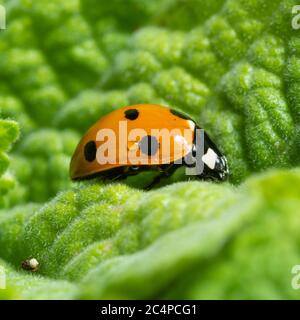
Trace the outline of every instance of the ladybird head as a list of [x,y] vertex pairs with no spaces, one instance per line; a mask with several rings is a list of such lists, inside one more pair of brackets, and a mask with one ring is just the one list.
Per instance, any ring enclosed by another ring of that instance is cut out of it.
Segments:
[[[201,154],[201,159],[204,165],[203,170],[199,176],[202,179],[208,179],[222,181],[227,180],[229,173],[228,165],[226,157],[223,155],[214,143],[209,137],[205,131],[204,133],[204,150],[202,149],[205,152]],[[197,144],[195,147],[197,151]]]
[[219,154],[218,150],[213,150],[212,148],[208,148],[208,149],[204,155],[202,156],[202,160],[204,164],[203,172],[201,173],[200,178],[207,179],[222,181],[223,181],[227,180],[229,173],[229,171],[226,157],[220,154]]
[[229,175],[229,171],[227,162],[227,158],[225,156],[222,156],[218,157],[216,162],[215,169],[214,169],[216,173],[217,179],[221,181],[227,180]]

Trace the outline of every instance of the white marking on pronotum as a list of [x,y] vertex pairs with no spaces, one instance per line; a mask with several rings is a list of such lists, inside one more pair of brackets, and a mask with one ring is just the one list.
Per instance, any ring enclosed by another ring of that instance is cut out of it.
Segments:
[[213,170],[215,167],[216,161],[218,156],[217,155],[210,147],[207,152],[207,153],[202,156],[202,160],[209,168]]
[[6,29],[6,10],[4,6],[2,5],[0,5],[0,30],[2,30]]

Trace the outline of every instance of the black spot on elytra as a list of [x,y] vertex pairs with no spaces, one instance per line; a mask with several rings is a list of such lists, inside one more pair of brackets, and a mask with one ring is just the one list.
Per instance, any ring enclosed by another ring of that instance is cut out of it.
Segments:
[[125,117],[130,120],[134,120],[138,118],[139,114],[139,111],[136,109],[129,109],[125,111]]
[[139,143],[139,147],[142,153],[147,154],[145,155],[151,156],[155,155],[159,147],[159,142],[158,142],[156,137],[148,135],[142,138]]
[[191,120],[191,118],[187,115],[175,109],[170,109],[170,112],[174,115],[183,119],[187,120]]
[[91,162],[95,160],[96,159],[97,147],[95,141],[90,141],[85,145],[84,150],[84,156],[87,161]]

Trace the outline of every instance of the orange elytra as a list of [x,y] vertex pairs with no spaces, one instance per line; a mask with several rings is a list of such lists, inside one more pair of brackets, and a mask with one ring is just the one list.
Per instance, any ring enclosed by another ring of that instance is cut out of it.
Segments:
[[[195,163],[202,163],[202,171],[196,174],[201,179],[213,179],[224,180],[228,174],[228,168],[226,159],[204,131],[189,117],[174,109],[155,104],[139,104],[120,108],[102,117],[88,130],[79,143],[72,158],[70,166],[70,175],[72,180],[93,178],[97,176],[110,179],[120,179],[137,173],[143,170],[158,169],[161,174],[153,183],[158,182],[159,177],[171,175],[179,166],[195,167]],[[202,137],[201,143],[196,143],[196,132],[198,128]],[[201,157],[196,157],[197,151],[202,150]]]

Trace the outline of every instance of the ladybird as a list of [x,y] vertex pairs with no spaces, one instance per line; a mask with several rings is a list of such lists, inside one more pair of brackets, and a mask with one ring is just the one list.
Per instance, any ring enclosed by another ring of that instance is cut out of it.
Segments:
[[36,272],[38,270],[39,266],[39,262],[34,258],[33,258],[26,260],[22,261],[21,266],[24,270],[33,271],[31,272]]
[[229,172],[226,157],[222,154],[203,129],[193,120],[188,116],[174,109],[154,104],[139,104],[120,108],[100,118],[87,132],[78,144],[70,163],[70,176],[72,180],[78,180],[99,177],[112,180],[122,179],[145,170],[154,169],[158,170],[159,174],[147,189],[155,185],[163,177],[169,176],[180,166],[186,166],[191,174],[203,180],[210,179],[222,181],[226,179]]

